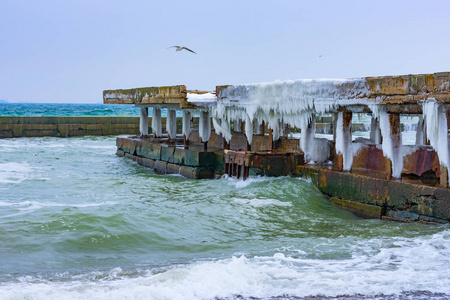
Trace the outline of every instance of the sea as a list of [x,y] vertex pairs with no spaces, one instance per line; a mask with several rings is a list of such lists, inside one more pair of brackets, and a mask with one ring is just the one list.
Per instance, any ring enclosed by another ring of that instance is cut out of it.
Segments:
[[[336,206],[307,179],[288,177],[251,177],[246,181],[225,176],[219,179],[191,180],[178,175],[158,175],[128,159],[116,156],[115,136],[67,138],[48,137],[0,139],[0,299],[252,299],[450,299],[450,226],[362,219]],[[0,104],[0,115],[67,116],[91,115],[108,116],[139,115],[135,107],[95,104],[86,105],[64,104]]]

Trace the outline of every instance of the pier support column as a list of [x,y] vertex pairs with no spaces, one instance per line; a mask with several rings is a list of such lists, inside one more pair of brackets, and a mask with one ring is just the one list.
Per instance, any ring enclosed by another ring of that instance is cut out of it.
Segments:
[[209,141],[211,132],[211,124],[210,115],[208,111],[202,111],[204,112],[200,112],[199,123],[199,135],[204,145],[204,150],[207,150],[207,142]]
[[245,165],[244,164],[243,175],[243,179],[246,180],[249,176],[249,167]]
[[258,125],[258,122],[255,120],[253,123],[253,134],[254,134],[258,135],[262,133],[261,130],[261,125]]
[[189,136],[191,132],[191,118],[192,120],[191,114],[189,111],[185,110],[183,110],[182,128],[182,132],[184,140],[184,145],[189,145]]
[[450,118],[449,111],[446,111],[444,107],[440,104],[439,111],[439,144],[441,144],[439,148],[438,154],[440,162],[440,186],[444,188],[449,188],[449,172],[448,168],[450,163],[450,154],[448,133]]
[[448,168],[450,165],[450,155],[448,131],[450,118],[449,117],[448,108],[442,104],[439,103],[434,100],[423,102],[423,114],[426,124],[427,137],[431,145],[438,154],[440,166],[440,183],[441,187],[449,187],[449,172]]
[[301,132],[300,147],[303,152],[304,152],[305,158],[306,161],[310,161],[311,157],[311,152],[313,149],[315,130],[315,115],[313,114],[310,119],[301,126]]
[[380,123],[379,118],[376,118],[372,116],[371,121],[371,125],[370,140],[375,144],[381,144],[381,136]]
[[269,129],[269,150],[272,151],[273,149],[273,129]]
[[335,151],[337,158],[337,167],[338,171],[351,171],[353,161],[353,157],[352,136],[351,129],[352,111],[343,111],[338,113],[336,125]]
[[259,127],[259,132],[261,135],[265,135],[265,121],[262,121],[262,123]]
[[289,124],[284,124],[283,122],[283,131],[282,136],[286,138],[289,136],[290,132],[290,128]]
[[156,107],[153,107],[152,120],[152,127],[153,135],[156,139],[156,137],[160,137],[162,136],[162,132],[161,113],[161,109]]
[[425,145],[427,141],[426,134],[425,126],[424,121],[423,115],[419,115],[419,118],[417,126],[416,135],[416,143],[414,143],[418,146],[421,145]]
[[140,114],[140,127],[139,125],[140,130],[140,134],[141,136],[145,136],[148,135],[148,107],[141,107]]
[[169,140],[174,139],[176,139],[176,110],[172,109],[168,109],[167,113],[166,124],[166,132],[167,130]]
[[236,119],[235,121],[234,119],[233,130],[235,132],[242,132],[242,123],[241,119]]
[[245,122],[245,132],[247,139],[247,151],[251,151],[251,147],[253,135],[253,123],[251,119],[247,117],[246,121]]
[[403,157],[401,151],[401,144],[402,146],[401,137],[400,114],[396,113],[390,113],[382,112],[380,115],[380,121],[382,136],[382,147],[384,155],[386,158],[385,172],[386,176],[385,177],[386,179],[397,178],[401,178],[402,168],[403,170]]

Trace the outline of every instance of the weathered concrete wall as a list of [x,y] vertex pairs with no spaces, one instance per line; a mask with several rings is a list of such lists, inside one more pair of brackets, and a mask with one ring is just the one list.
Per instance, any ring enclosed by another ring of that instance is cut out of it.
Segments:
[[0,117],[0,138],[29,137],[51,136],[56,137],[68,137],[90,135],[107,135],[136,134],[139,130],[139,117]]
[[131,158],[144,166],[154,169],[157,173],[164,174],[180,174],[188,178],[195,179],[214,178],[215,174],[223,171],[223,151],[203,151],[202,145],[199,149],[191,145],[192,149],[181,147],[167,145],[158,143],[155,139],[146,140],[138,138],[116,138],[116,144],[118,149],[116,153],[120,156],[125,156]]
[[174,105],[180,108],[195,108],[192,104],[187,101],[187,93],[186,86],[182,85],[176,86],[148,87],[128,89],[108,90],[103,91],[103,100],[105,104],[135,104],[139,105],[152,104],[159,104]]
[[321,192],[335,199],[335,203],[348,209],[360,213],[365,212],[370,215],[380,218],[407,221],[440,222],[443,220],[450,220],[450,189],[408,183],[395,180],[388,180],[344,172],[339,172],[328,169],[317,167],[304,165],[297,167],[296,175],[311,178],[313,182]]

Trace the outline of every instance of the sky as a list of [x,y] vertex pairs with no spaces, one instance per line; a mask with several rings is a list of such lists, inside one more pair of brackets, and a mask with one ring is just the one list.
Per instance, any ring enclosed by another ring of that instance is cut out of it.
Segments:
[[[214,90],[217,85],[240,84],[311,78],[354,78],[372,76],[418,74],[450,71],[450,0],[371,1],[367,0],[285,0],[267,1],[263,0],[189,1],[79,0],[75,1],[47,0],[0,0],[0,100],[11,102],[70,103],[102,103],[102,90],[155,86],[186,85],[187,89]],[[186,46],[198,54],[167,48],[175,45]]]

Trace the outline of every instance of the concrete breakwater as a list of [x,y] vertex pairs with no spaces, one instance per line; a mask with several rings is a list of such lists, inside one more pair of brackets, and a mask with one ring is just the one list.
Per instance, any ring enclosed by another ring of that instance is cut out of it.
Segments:
[[0,117],[0,138],[31,137],[40,137],[44,136],[61,137],[69,137],[91,135],[99,136],[104,135],[134,134],[139,126],[139,118],[135,117]]
[[[0,138],[33,137],[41,137],[45,136],[58,137],[66,137],[85,136],[90,135],[94,136],[121,135],[125,134],[130,135],[135,134],[139,132],[139,117],[0,117]],[[181,117],[177,121],[177,125],[181,131]],[[165,123],[162,128],[165,129]]]

